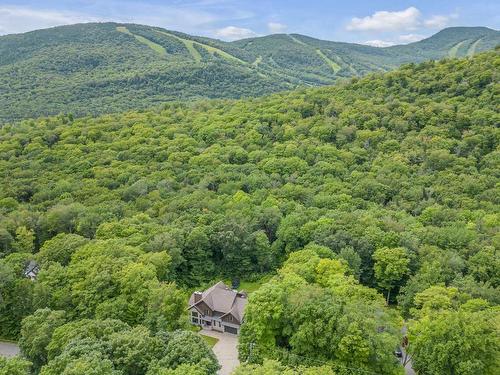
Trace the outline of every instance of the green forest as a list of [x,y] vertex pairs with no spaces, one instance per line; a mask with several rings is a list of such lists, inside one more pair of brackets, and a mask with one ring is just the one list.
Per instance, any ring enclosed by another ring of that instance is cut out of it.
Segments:
[[161,106],[165,101],[254,97],[299,87],[325,85],[373,72],[391,70],[403,63],[418,62],[446,57],[461,57],[492,49],[500,43],[500,31],[482,27],[455,27],[445,29],[427,39],[406,45],[380,48],[357,44],[325,41],[297,34],[278,34],[229,42],[190,35],[157,27],[133,24],[122,24],[107,22],[69,25],[19,34],[0,36],[0,124],[28,118],[35,118],[63,113],[77,117]]
[[[5,124],[0,130],[0,338],[18,340],[24,358],[0,359],[0,375],[86,375],[215,375],[219,367],[210,347],[188,326],[186,305],[189,294],[218,280],[238,278],[256,282],[265,277],[263,285],[250,295],[239,343],[240,366],[235,375],[322,374],[326,375],[401,374],[405,371],[394,354],[406,328],[413,369],[422,375],[496,375],[500,366],[500,205],[499,95],[500,49],[465,58],[405,64],[390,73],[372,73],[327,87],[303,89],[241,100],[222,99],[167,103],[152,109],[80,118],[69,114]],[[34,281],[24,276],[28,262],[37,261],[41,270]]]

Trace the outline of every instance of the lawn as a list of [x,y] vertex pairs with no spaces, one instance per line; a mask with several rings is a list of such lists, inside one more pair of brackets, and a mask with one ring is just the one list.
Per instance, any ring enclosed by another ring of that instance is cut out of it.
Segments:
[[15,344],[17,344],[17,341],[16,341],[9,339],[1,337],[0,338],[0,342],[10,343]]
[[213,348],[215,345],[219,340],[216,338],[208,336],[201,334],[200,335],[210,348]]
[[207,344],[211,349],[218,341],[218,339],[213,337],[207,336],[200,333],[199,332],[201,331],[201,327],[195,325],[191,325],[189,329],[193,332],[199,333],[199,334],[203,340],[207,343]]
[[[265,276],[260,279],[256,281],[248,281],[242,280],[240,281],[240,285],[238,288],[239,291],[244,291],[250,294],[254,292],[259,289],[261,285],[262,285],[270,280],[272,276],[268,275],[269,276]],[[226,285],[232,286],[231,285],[231,280],[225,280]]]

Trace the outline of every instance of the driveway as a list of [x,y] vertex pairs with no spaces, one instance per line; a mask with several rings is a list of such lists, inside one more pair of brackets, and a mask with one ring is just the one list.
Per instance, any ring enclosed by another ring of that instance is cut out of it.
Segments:
[[[408,354],[408,358],[404,347],[401,348],[403,356],[400,360],[401,364],[404,365],[406,375],[416,375],[416,374],[412,367],[411,357]],[[407,327],[408,326],[404,325],[401,331],[402,335],[406,336],[407,332]],[[405,357],[407,357],[407,361],[406,365],[403,364]]]
[[0,341],[0,356],[8,357],[12,357],[17,355],[21,352],[20,351],[19,347],[15,344],[13,343]]
[[[412,367],[411,356],[410,358],[408,354],[407,362],[405,366],[404,365],[406,375],[416,375],[416,374]],[[401,348],[403,356],[402,357],[400,360],[401,364],[403,365],[404,360],[407,355],[404,348]]]
[[207,330],[201,330],[199,333],[204,335],[217,338],[219,340],[212,349],[218,360],[221,367],[218,373],[220,375],[230,375],[235,368],[239,365],[237,346],[238,342],[238,336],[226,333],[220,333],[215,331]]

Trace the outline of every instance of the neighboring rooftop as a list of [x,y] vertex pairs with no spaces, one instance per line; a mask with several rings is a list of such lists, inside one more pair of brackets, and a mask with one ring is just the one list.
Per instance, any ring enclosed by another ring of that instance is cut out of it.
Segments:
[[35,280],[38,274],[40,269],[38,264],[36,261],[32,260],[30,260],[26,265],[24,273],[25,277],[32,279],[30,280]]

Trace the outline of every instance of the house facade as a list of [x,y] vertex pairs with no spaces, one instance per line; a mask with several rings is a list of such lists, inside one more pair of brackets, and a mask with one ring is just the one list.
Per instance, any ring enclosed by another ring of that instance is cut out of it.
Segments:
[[190,322],[203,328],[233,334],[239,334],[240,328],[243,321],[245,307],[248,301],[247,296],[244,292],[238,292],[230,288],[221,281],[205,291],[201,292],[194,292],[189,299],[189,316]]

